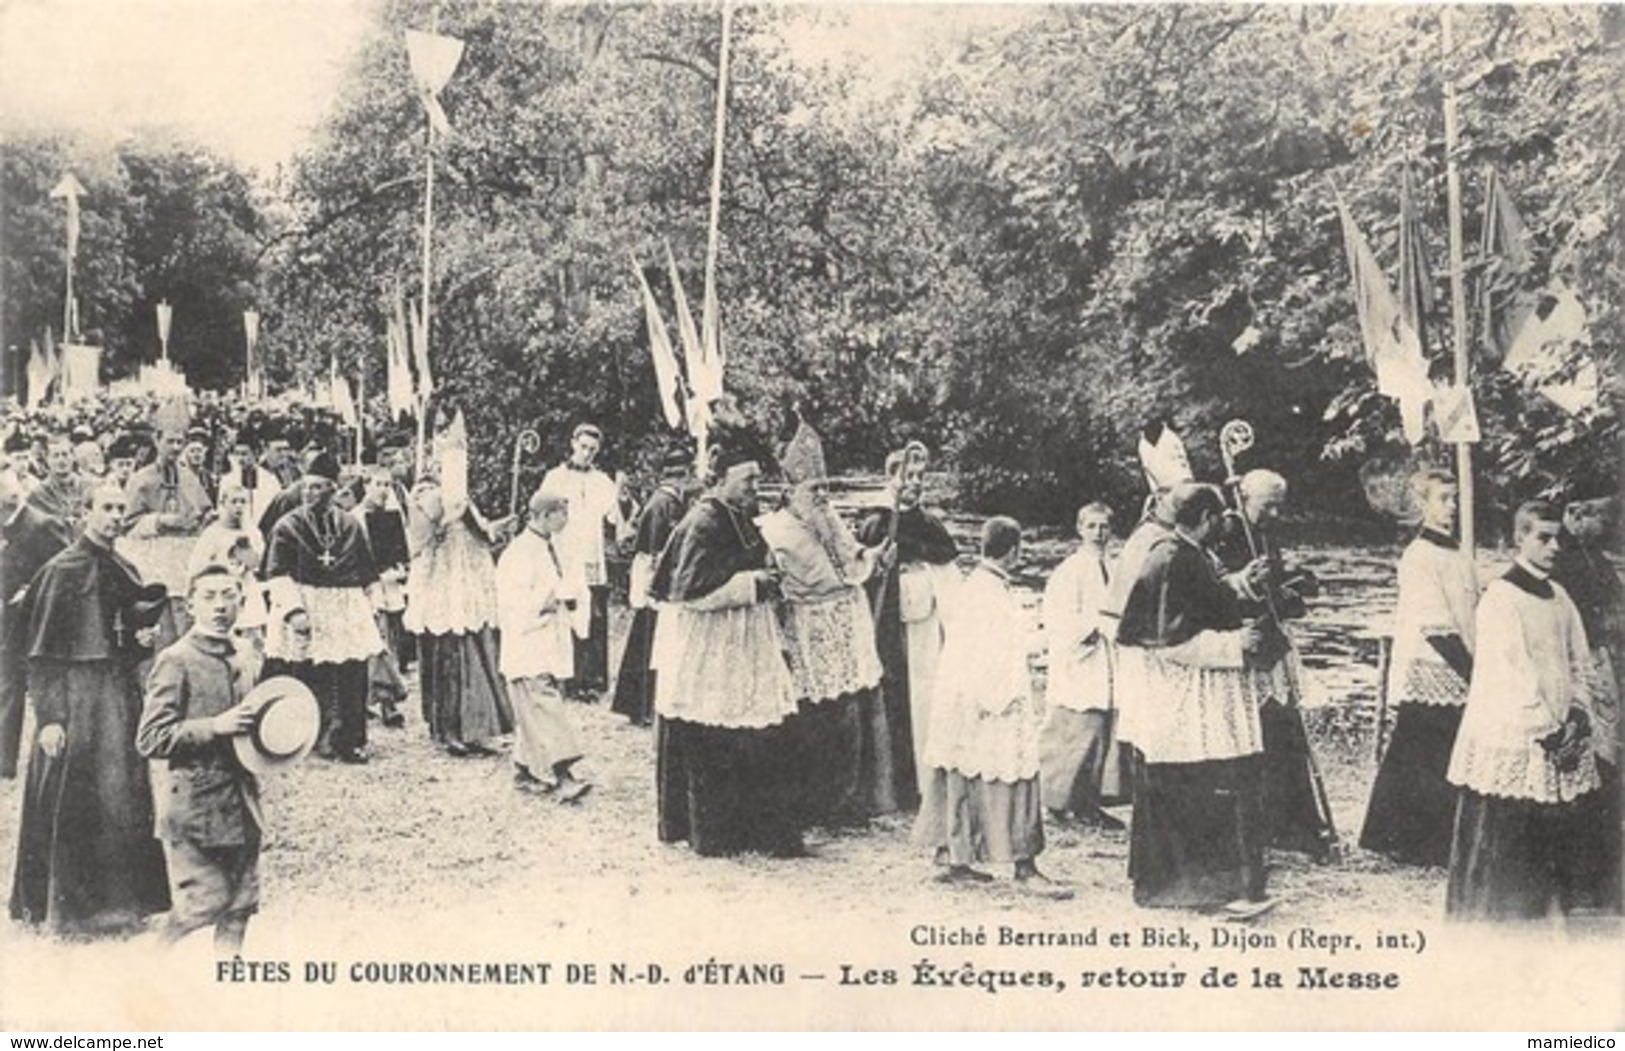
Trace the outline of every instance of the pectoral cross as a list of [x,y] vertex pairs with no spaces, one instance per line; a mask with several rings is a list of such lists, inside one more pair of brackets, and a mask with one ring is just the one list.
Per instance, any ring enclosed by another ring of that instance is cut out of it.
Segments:
[[326,568],[331,569],[336,560],[330,549],[324,549],[320,556],[318,557],[318,561]]

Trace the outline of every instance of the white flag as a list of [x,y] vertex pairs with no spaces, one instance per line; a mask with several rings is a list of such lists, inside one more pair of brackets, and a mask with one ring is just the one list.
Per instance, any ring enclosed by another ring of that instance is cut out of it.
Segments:
[[707,429],[710,417],[709,374],[703,347],[692,316],[673,254],[668,243],[666,247],[679,333],[690,392],[687,405],[687,416],[691,435],[700,440]]
[[664,417],[671,428],[679,428],[682,424],[682,414],[679,397],[678,363],[665,325],[654,296],[635,257],[632,261],[642,294],[651,351]]
[[67,253],[70,259],[76,256],[80,233],[80,220],[79,197],[87,192],[71,172],[66,174],[52,190],[50,196],[57,199],[65,199],[67,211]]
[[387,353],[386,364],[387,398],[392,419],[397,420],[413,412],[413,387],[407,347],[408,335],[404,300],[397,296],[386,326],[386,343]]
[[342,420],[349,426],[355,426],[358,418],[357,409],[350,388],[348,378],[340,373],[337,367],[336,359],[330,358],[330,367],[329,384],[331,404]]
[[450,133],[449,123],[437,97],[457,68],[464,49],[464,42],[455,38],[407,30],[405,36],[409,61],[415,81],[424,98],[424,102],[435,131],[442,135]]
[[1415,444],[1425,435],[1425,409],[1433,390],[1416,330],[1406,323],[1399,303],[1370,248],[1340,197],[1337,205],[1342,224],[1363,343],[1376,376],[1378,392],[1398,400],[1407,441]]

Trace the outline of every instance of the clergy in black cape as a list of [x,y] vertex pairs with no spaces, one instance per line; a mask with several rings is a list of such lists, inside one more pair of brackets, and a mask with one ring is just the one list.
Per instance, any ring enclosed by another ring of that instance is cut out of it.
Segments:
[[135,734],[142,708],[141,665],[150,655],[144,636],[158,621],[168,600],[163,585],[143,586],[138,570],[112,550],[127,507],[121,489],[109,486],[93,490],[82,536],[40,568],[24,600],[29,688],[38,726],[24,793],[10,915],[16,919],[72,934],[122,933],[134,928],[146,916],[169,908],[168,884],[161,846],[154,836],[154,814],[147,762],[135,750]]
[[354,518],[331,503],[339,468],[331,455],[320,452],[311,458],[299,486],[303,503],[277,520],[268,537],[263,572],[271,602],[263,676],[292,675],[310,688],[321,706],[322,726],[317,753],[347,762],[365,762],[368,660],[384,648],[376,623],[372,598],[379,576],[364,530]]
[[[887,469],[895,506],[869,509],[859,520],[854,534],[865,547],[876,547],[892,536],[895,518],[896,559],[889,568],[872,576],[867,585],[875,621],[876,645],[883,669],[881,686],[891,745],[891,761],[897,804],[905,810],[919,806],[922,778],[930,772],[919,760],[925,745],[935,662],[941,646],[941,626],[935,610],[933,583],[927,568],[953,565],[959,549],[940,519],[920,505],[925,464],[898,450],[887,457]],[[930,666],[911,670],[910,653]]]
[[46,516],[26,502],[20,477],[10,467],[0,468],[0,778],[15,779],[20,754],[26,687],[28,632],[21,601],[36,571],[74,540],[71,532],[64,538],[61,523]]
[[759,442],[741,426],[712,426],[712,468],[720,478],[714,492],[697,501],[671,536],[651,582],[651,597],[662,605],[653,649],[656,669],[658,834],[662,842],[687,841],[697,854],[713,856],[754,852],[783,857],[804,854],[794,803],[796,760],[783,722],[798,709],[773,606],[779,592],[767,545],[753,521],[761,458]]
[[1248,652],[1256,649],[1260,634],[1255,626],[1244,627],[1235,595],[1222,580],[1204,544],[1214,537],[1223,515],[1223,499],[1214,487],[1184,482],[1169,497],[1176,529],[1154,542],[1130,588],[1117,635],[1122,644],[1141,648],[1146,684],[1135,742],[1145,758],[1137,771],[1129,863],[1137,905],[1203,908],[1265,902],[1265,831],[1261,803],[1263,748],[1258,713],[1243,679]]
[[662,467],[662,479],[639,513],[636,526],[628,601],[634,612],[616,679],[612,710],[637,725],[650,726],[654,716],[655,673],[649,664],[658,614],[648,595],[654,567],[687,508],[682,486],[689,460],[688,450],[678,447],[668,452]]

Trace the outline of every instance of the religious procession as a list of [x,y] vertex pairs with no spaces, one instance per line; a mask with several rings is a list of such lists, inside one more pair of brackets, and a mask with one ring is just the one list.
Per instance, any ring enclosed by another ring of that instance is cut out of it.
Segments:
[[[1087,90],[1051,46],[1043,70],[1069,120],[1098,141],[1073,153],[1059,123],[1005,143],[936,129],[939,167],[879,171],[866,186],[849,165],[880,164],[890,146],[792,140],[838,105],[784,42],[809,37],[805,11],[395,4],[372,29],[355,75],[400,97],[345,96],[327,135],[283,188],[307,208],[290,229],[259,228],[258,274],[217,259],[165,293],[162,267],[115,303],[106,259],[162,231],[118,196],[162,181],[169,205],[225,221],[183,166],[31,154],[32,195],[7,193],[8,332],[38,332],[5,359],[0,826],[12,861],[8,915],[22,936],[174,944],[202,930],[224,957],[243,954],[265,902],[327,865],[382,882],[432,871],[432,849],[361,862],[345,836],[471,821],[499,777],[509,834],[612,873],[632,863],[656,874],[704,858],[711,878],[812,872],[871,892],[987,899],[1057,922],[1068,909],[1272,925],[1332,879],[1334,900],[1396,887],[1448,922],[1616,930],[1622,908],[1621,661],[1624,658],[1616,303],[1597,293],[1618,197],[1555,194],[1531,167],[1607,163],[1605,145],[1503,143],[1480,131],[1475,252],[1464,237],[1458,93],[1490,112],[1543,96],[1514,82],[1590,75],[1589,57],[1560,68],[1547,60],[1593,31],[1614,46],[1625,36],[1618,10],[1442,10],[1390,25],[1367,14],[1038,8],[992,29],[1002,48],[1023,51],[1046,40],[1109,56]],[[1195,63],[1216,63],[1207,92],[1249,49],[1369,33],[1359,62],[1397,61],[1380,41],[1444,33],[1447,78],[1435,144],[1432,82],[1370,106],[1408,125],[1263,132],[1270,157],[1224,156],[1197,121],[1178,124],[1173,144],[1101,147],[1116,132],[1080,117],[1157,42]],[[665,68],[684,127],[669,154],[618,154],[600,143],[576,168],[504,150],[501,123],[536,148],[632,122],[628,92],[648,47],[706,55],[696,68]],[[504,76],[572,77],[582,123],[534,128]],[[1269,208],[1182,184],[1177,169],[1198,155],[1269,187]],[[1495,159],[1524,177],[1537,211],[1526,222]],[[1209,214],[1141,215],[1154,201],[1207,202]],[[21,245],[8,232],[48,229],[56,247]],[[763,100],[775,88],[796,96],[794,121]],[[369,136],[401,147],[387,164],[365,153]]]

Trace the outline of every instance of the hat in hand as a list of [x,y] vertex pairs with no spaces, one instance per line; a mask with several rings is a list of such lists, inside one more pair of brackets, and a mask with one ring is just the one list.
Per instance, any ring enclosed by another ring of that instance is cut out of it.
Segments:
[[314,747],[319,733],[320,713],[316,699],[308,687],[291,676],[276,676],[265,680],[251,690],[243,701],[254,710],[252,729],[231,739],[238,761],[248,771],[256,775],[287,767],[308,755]]

